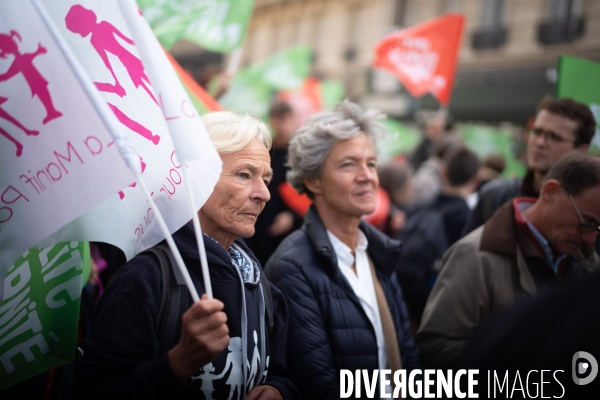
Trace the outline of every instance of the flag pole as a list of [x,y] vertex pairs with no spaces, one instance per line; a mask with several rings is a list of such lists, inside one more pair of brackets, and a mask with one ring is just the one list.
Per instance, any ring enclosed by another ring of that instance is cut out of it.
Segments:
[[198,211],[192,191],[187,176],[186,168],[182,168],[183,178],[185,182],[193,217],[192,218],[197,244],[199,250],[201,267],[204,283],[206,293],[209,299],[213,298],[212,288],[208,266],[202,231],[198,215]]
[[161,231],[165,237],[165,239],[174,256],[176,263],[186,283],[186,285],[194,302],[199,301],[199,295],[191,279],[189,272],[173,239],[159,209],[152,198],[143,178],[141,172],[135,171],[137,181],[140,185],[154,213],[157,222]]
[[242,48],[240,47],[232,51],[226,71],[227,75],[234,75],[238,68],[241,58],[242,52]]

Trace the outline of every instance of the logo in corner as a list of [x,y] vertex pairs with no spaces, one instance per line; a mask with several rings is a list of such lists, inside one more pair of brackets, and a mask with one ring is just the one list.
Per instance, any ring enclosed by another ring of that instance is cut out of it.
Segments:
[[[572,377],[575,384],[580,385],[586,385],[592,382],[596,377],[598,373],[598,365],[597,361],[594,356],[587,352],[583,351],[578,351],[573,355],[572,362]],[[583,378],[578,377],[587,374],[587,376]]]

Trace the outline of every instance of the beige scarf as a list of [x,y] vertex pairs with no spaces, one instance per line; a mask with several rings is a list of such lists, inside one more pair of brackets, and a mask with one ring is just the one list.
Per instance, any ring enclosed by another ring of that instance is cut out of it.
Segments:
[[396,371],[402,369],[402,366],[395,326],[389,308],[384,292],[375,270],[374,265],[370,257],[369,256],[369,261],[374,287],[380,315],[385,342],[388,366],[392,373],[392,387],[394,387],[393,376]]

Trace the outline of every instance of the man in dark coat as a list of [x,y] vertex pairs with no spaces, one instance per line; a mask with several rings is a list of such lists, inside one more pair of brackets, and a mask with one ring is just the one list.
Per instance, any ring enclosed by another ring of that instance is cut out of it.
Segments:
[[594,251],[600,217],[600,159],[574,152],[557,162],[548,173],[539,198],[517,198],[501,207],[484,225],[457,242],[444,256],[441,272],[426,305],[417,338],[426,368],[448,368],[458,355],[467,340],[482,320],[492,312],[538,294],[557,284],[572,278],[588,274],[598,267],[598,256]]

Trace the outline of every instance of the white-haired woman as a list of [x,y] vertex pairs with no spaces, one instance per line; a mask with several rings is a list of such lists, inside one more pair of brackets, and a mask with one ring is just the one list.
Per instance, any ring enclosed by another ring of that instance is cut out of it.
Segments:
[[[267,263],[266,270],[271,281],[283,292],[288,304],[290,317],[288,335],[287,373],[298,387],[303,398],[314,400],[338,398],[340,394],[340,370],[368,370],[370,375],[375,369],[412,369],[420,366],[417,348],[413,340],[408,316],[394,272],[402,246],[360,219],[375,210],[378,185],[376,139],[385,133],[379,119],[383,116],[375,110],[364,111],[357,105],[347,101],[336,105],[334,109],[313,116],[296,134],[290,144],[288,181],[298,192],[307,194],[314,202],[305,217],[304,225],[285,239]],[[366,396],[364,386],[359,395]]]
[[[285,348],[287,313],[282,295],[275,287],[270,287],[262,273],[261,267],[241,238],[253,235],[255,221],[269,197],[267,186],[272,175],[269,154],[271,139],[267,126],[254,117],[227,112],[214,112],[201,118],[223,162],[223,170],[215,189],[199,212],[215,300],[204,297],[188,309],[175,310],[175,323],[162,313],[166,295],[173,294],[167,281],[176,279],[161,268],[158,256],[167,254],[160,243],[158,255],[146,252],[134,257],[117,275],[105,291],[96,309],[89,341],[79,369],[76,396],[82,398],[188,398],[215,398],[267,400],[298,397],[297,391],[290,381],[280,376],[285,364]],[[199,293],[205,292],[194,231],[191,221],[172,235]],[[186,289],[179,304],[192,303]]]

